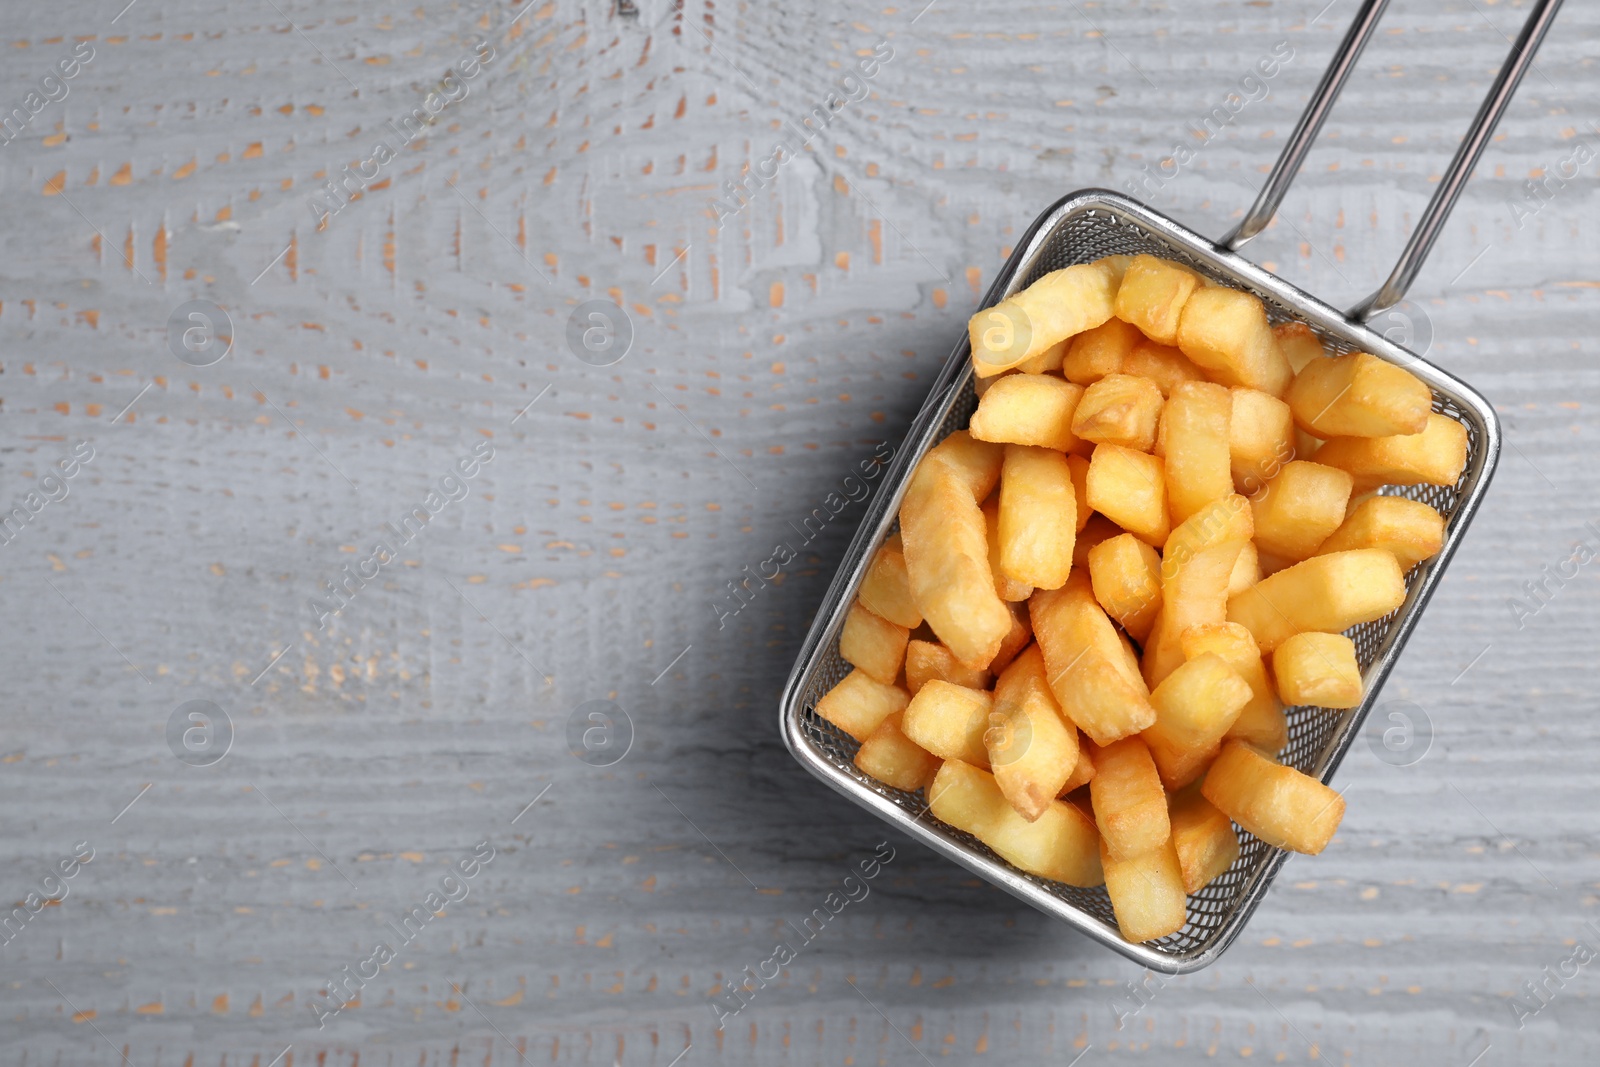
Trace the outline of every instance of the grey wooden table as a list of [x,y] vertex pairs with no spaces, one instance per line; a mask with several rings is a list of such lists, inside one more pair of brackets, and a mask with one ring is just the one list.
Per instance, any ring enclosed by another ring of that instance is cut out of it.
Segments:
[[[716,605],[877,446],[900,437],[991,275],[1035,214],[1070,189],[1138,183],[1153,206],[1213,234],[1239,216],[1353,11],[1353,0],[1175,4],[711,5],[597,0],[384,7],[345,0],[72,0],[8,8],[0,67],[5,265],[0,283],[0,504],[0,635],[8,680],[0,741],[0,900],[16,902],[0,948],[0,1060],[8,1064],[810,1064],[1195,1062],[1573,1064],[1600,1054],[1590,946],[1600,947],[1593,698],[1596,403],[1593,326],[1600,302],[1595,183],[1598,12],[1569,4],[1411,298],[1412,345],[1486,392],[1502,414],[1509,444],[1485,506],[1384,694],[1414,730],[1397,758],[1360,743],[1340,773],[1349,815],[1324,856],[1294,859],[1240,942],[1214,969],[1158,982],[887,830],[798,770],[777,739],[774,702],[862,505],[849,503],[788,572],[734,616]],[[1521,22],[1516,2],[1396,3],[1275,225],[1248,249],[1271,269],[1343,306],[1379,282]],[[757,962],[883,841],[894,854],[876,881],[719,1032],[709,1002],[721,984]],[[815,136],[794,131],[833,92],[842,104]],[[1236,116],[1202,137],[1204,117],[1236,91]],[[1181,142],[1196,151],[1188,166],[1154,170]],[[1272,79],[1242,80],[1276,53]]]

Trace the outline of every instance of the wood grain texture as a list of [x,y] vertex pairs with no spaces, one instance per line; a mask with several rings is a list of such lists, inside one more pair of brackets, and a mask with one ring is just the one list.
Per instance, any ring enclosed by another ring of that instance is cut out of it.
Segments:
[[[1437,361],[1486,393],[1503,416],[1508,446],[1486,503],[1384,694],[1425,708],[1436,737],[1415,766],[1390,767],[1359,744],[1340,771],[1349,814],[1324,856],[1293,859],[1242,939],[1216,968],[1168,983],[1118,1025],[1135,969],[892,833],[803,774],[777,740],[774,708],[804,631],[861,512],[854,504],[724,628],[712,606],[882,441],[898,442],[989,278],[1037,212],[1073,188],[1124,185],[1159,160],[1281,40],[1294,58],[1150,203],[1205,232],[1221,233],[1248,203],[1355,6],[1321,2],[852,6],[639,2],[635,18],[593,0],[384,8],[350,2],[69,1],[8,12],[0,101],[13,108],[78,41],[95,57],[0,155],[5,213],[0,291],[0,486],[16,501],[83,439],[95,456],[0,554],[0,635],[10,682],[0,746],[0,899],[21,902],[79,841],[95,856],[0,952],[0,1060],[27,1064],[510,1064],[1186,1063],[1239,1058],[1294,1063],[1571,1064],[1600,1055],[1595,976],[1582,969],[1519,1031],[1510,997],[1599,935],[1592,690],[1596,587],[1587,567],[1522,624],[1508,606],[1599,519],[1592,325],[1600,304],[1593,163],[1529,213],[1522,188],[1599,138],[1594,9],[1568,4],[1413,293]],[[1528,6],[1455,0],[1391,11],[1276,222],[1248,252],[1291,281],[1346,306],[1381,281]],[[706,206],[881,37],[895,56],[774,184],[718,231]],[[307,199],[438,87],[477,33],[496,50],[471,88],[319,230]],[[886,835],[898,853],[885,872],[720,1033],[706,1002],[719,983],[763,959]],[[307,602],[483,440],[494,460],[322,630]],[[316,1024],[327,986],[482,840],[497,856],[345,1010]],[[218,364],[193,368],[168,351],[168,315],[191,298],[227,307],[234,347]],[[192,699],[214,700],[233,722],[233,748],[213,767],[185,766],[167,747],[168,718]],[[568,753],[568,717],[597,698],[627,710],[636,738],[620,764],[591,768]],[[567,318],[592,298],[624,307],[635,336],[626,359],[597,369],[568,350]]]

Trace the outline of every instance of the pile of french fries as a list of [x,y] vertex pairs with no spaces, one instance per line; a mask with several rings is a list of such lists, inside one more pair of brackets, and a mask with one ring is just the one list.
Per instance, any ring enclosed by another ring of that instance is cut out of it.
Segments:
[[894,533],[874,557],[843,627],[838,650],[854,668],[814,709],[860,743],[855,766],[894,789],[926,792],[932,813],[1023,871],[1076,886],[1106,886],[1122,936],[1135,943],[1166,937],[1185,926],[1187,898],[1227,870],[1241,850],[1234,824],[1272,846],[1316,855],[1336,833],[1345,805],[1338,793],[1275,758],[1288,741],[1284,707],[1353,708],[1364,695],[1354,644],[1343,631],[1393,612],[1406,597],[1405,572],[1440,551],[1445,522],[1429,505],[1376,492],[1385,485],[1455,485],[1467,460],[1465,427],[1432,411],[1431,390],[1410,372],[1363,352],[1331,357],[1304,323],[1271,326],[1261,300],[1152,255],[1116,256],[1056,271],[969,322],[979,405],[968,426],[930,449],[911,476]]

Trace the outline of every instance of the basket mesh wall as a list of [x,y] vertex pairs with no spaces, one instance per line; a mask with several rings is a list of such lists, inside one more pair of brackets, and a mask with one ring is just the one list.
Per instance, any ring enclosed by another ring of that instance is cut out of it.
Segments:
[[[1150,253],[1171,259],[1239,288],[1239,280],[1218,275],[1210,265],[1109,209],[1096,209],[1065,219],[1048,237],[1033,269],[1021,277],[1013,292],[1051,271],[1118,253]],[[812,712],[816,702],[852,668],[839,657],[836,641],[820,651],[804,690],[801,733],[820,756],[871,792],[895,804],[949,840],[1004,865],[984,844],[926,814],[927,797],[895,790],[859,772],[852,763],[858,742]],[[1276,850],[1240,830],[1241,854],[1230,869],[1188,900],[1188,922],[1181,931],[1146,946],[1170,957],[1189,956],[1208,947],[1243,901],[1246,889],[1258,871],[1273,859]],[[1342,711],[1300,706],[1287,710],[1289,741],[1279,758],[1300,770],[1310,772],[1330,750],[1347,721],[1364,716],[1373,693],[1360,708]],[[1105,888],[1081,889],[1015,872],[1050,895],[1114,927],[1114,917]],[[1361,669],[1366,672],[1399,616],[1400,612],[1346,631],[1355,644]],[[1387,487],[1382,491],[1421,500],[1438,510],[1453,528],[1464,487]],[[966,426],[978,402],[969,372],[938,434],[938,439]],[[1469,434],[1469,471],[1482,445],[1481,435],[1449,399],[1435,393],[1434,410],[1465,424]],[[1270,293],[1243,285],[1263,300],[1274,323],[1301,318]],[[1342,354],[1352,349],[1341,339],[1318,331],[1330,353]],[[1409,590],[1435,562],[1429,560],[1406,575]],[[846,609],[854,597],[854,589],[842,604]]]

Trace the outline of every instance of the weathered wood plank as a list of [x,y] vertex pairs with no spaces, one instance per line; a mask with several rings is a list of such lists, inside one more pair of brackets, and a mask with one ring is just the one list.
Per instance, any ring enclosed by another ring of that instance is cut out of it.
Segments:
[[[1593,164],[1538,203],[1522,190],[1593,144],[1595,11],[1569,4],[1414,292],[1438,359],[1495,401],[1511,442],[1488,501],[1385,694],[1425,708],[1436,738],[1415,767],[1389,767],[1359,745],[1340,772],[1350,814],[1325,856],[1294,859],[1241,941],[1215,969],[1165,985],[1117,1027],[1133,968],[887,831],[794,767],[774,734],[776,697],[861,506],[832,521],[791,572],[721,629],[711,604],[883,440],[897,441],[991,274],[1038,210],[1073,188],[1133,183],[1282,40],[1294,56],[1150,203],[1218,234],[1246,205],[1351,12],[1319,3],[823,7],[641,3],[635,20],[593,0],[386,10],[350,3],[16,7],[0,82],[9,111],[81,40],[95,54],[0,156],[7,224],[0,231],[0,465],[9,502],[86,440],[94,455],[0,556],[9,698],[0,748],[0,866],[18,903],[81,841],[95,856],[0,952],[0,1042],[7,1063],[259,1064],[292,1063],[902,1063],[929,1060],[1202,1062],[1218,1055],[1321,1062],[1578,1063],[1600,1052],[1590,973],[1583,969],[1519,1032],[1509,998],[1593,934],[1600,870],[1587,791],[1599,736],[1588,699],[1597,594],[1586,569],[1522,626],[1507,602],[1591,534],[1600,481],[1588,459],[1600,373],[1587,358],[1597,298]],[[1390,12],[1277,223],[1249,251],[1283,276],[1344,306],[1380,282],[1528,5],[1463,3]],[[886,834],[898,853],[879,880],[719,1035],[706,1001],[719,982],[762,960]],[[775,183],[718,230],[706,207],[882,37],[895,54]],[[452,905],[319,1031],[312,1005],[482,840],[499,850]],[[325,629],[309,604],[482,441],[495,456]],[[318,229],[315,192],[448,83],[477,32],[495,49],[478,78]],[[590,699],[624,707],[636,735],[622,763],[591,768],[568,754],[568,717]],[[181,363],[168,349],[168,316],[191,298],[228,308],[234,348],[213,366]],[[624,360],[596,368],[568,350],[568,316],[594,298],[624,306],[634,337]],[[215,766],[185,766],[165,739],[174,709],[200,698],[226,709],[233,747]]]

